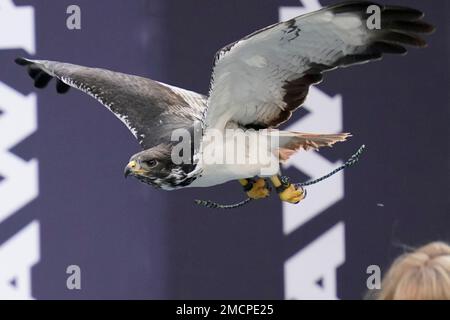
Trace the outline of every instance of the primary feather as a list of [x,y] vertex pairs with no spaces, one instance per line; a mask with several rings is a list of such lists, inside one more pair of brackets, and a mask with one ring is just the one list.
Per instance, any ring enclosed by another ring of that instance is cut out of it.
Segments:
[[370,30],[367,25],[367,19],[370,15],[366,13],[368,7],[377,3],[362,1],[353,1],[332,6],[273,25],[253,33],[223,48],[216,54],[206,117],[206,127],[223,128],[230,120],[247,127],[262,128],[274,128],[288,120],[294,111],[305,101],[310,85],[319,83],[322,79],[322,73],[333,69],[380,59],[384,53],[403,54],[407,51],[405,46],[423,47],[427,44],[418,34],[432,32],[435,28],[421,20],[423,13],[414,9],[403,7],[378,5],[381,9],[381,29]]

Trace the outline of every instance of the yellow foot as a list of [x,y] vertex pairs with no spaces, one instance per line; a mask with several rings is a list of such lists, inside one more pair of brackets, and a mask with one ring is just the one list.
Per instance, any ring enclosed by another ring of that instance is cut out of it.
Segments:
[[256,200],[256,199],[260,199],[268,197],[271,191],[267,188],[265,179],[261,178],[260,178],[256,180],[248,179],[244,179],[240,180],[241,185],[243,185],[249,198]]
[[294,184],[290,184],[285,190],[279,193],[279,196],[281,200],[287,202],[295,204],[299,203],[299,202],[305,198],[305,193],[303,189],[301,188],[297,188]]
[[270,178],[277,191],[281,200],[287,202],[295,204],[299,203],[302,200],[306,197],[306,190],[301,188],[297,188],[294,184],[292,184],[288,181],[287,177],[281,177],[277,175]]

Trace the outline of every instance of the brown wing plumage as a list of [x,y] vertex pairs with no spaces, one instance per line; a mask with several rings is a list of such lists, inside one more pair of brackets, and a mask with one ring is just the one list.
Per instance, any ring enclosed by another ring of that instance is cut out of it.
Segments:
[[231,121],[247,127],[259,128],[276,127],[289,119],[293,112],[304,102],[310,86],[320,82],[325,72],[333,69],[380,59],[383,54],[406,54],[406,46],[423,47],[427,44],[418,34],[432,32],[434,28],[422,20],[423,13],[412,8],[378,5],[381,9],[381,29],[369,29],[366,22],[370,15],[366,13],[367,8],[377,3],[362,1],[352,1],[336,5],[265,28],[229,45],[217,53],[214,68],[206,118],[206,127],[224,128]]

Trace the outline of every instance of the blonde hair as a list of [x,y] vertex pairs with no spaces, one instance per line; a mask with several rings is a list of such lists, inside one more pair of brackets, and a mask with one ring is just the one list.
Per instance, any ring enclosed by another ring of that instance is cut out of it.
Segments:
[[433,242],[418,249],[411,253],[404,254],[397,258],[385,276],[382,282],[382,288],[377,298],[380,300],[450,300],[450,246],[442,242]]

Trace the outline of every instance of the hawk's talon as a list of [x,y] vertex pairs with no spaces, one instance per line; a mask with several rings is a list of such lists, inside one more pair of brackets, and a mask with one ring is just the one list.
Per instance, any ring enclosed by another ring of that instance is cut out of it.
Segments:
[[250,191],[253,188],[255,181],[253,178],[248,178],[250,179],[244,179],[240,180],[241,185],[243,185],[243,189],[246,193]]
[[289,184],[289,186],[283,191],[279,193],[279,196],[281,200],[289,203],[296,204],[298,203],[306,197],[306,190],[300,187],[297,187],[293,184]]
[[270,192],[269,188],[267,186],[265,179],[261,178],[259,178],[253,182],[251,189],[247,192],[247,196],[252,199],[256,200],[257,199],[261,199],[265,198],[269,196]]

